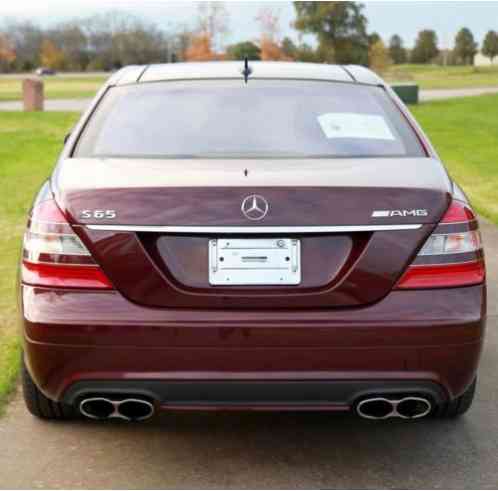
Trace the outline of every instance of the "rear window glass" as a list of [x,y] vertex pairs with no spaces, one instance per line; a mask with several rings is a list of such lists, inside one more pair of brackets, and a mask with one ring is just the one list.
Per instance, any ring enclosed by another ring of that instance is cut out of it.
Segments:
[[87,125],[77,145],[75,157],[203,158],[316,157],[396,157],[425,155],[416,136],[400,112],[381,87],[327,82],[250,79],[247,85],[242,80],[217,80],[145,83],[111,88],[100,103]]

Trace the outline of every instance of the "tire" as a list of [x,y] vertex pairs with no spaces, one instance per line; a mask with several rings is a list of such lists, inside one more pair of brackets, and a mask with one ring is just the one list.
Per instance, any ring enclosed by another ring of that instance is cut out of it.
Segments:
[[72,406],[54,401],[46,397],[38,388],[33,381],[27,369],[23,357],[21,371],[22,387],[25,404],[29,412],[38,418],[49,420],[70,420],[77,418],[77,413]]
[[470,409],[475,395],[477,382],[477,378],[475,378],[471,384],[462,395],[451,401],[443,405],[439,409],[438,416],[444,418],[456,418],[462,415]]

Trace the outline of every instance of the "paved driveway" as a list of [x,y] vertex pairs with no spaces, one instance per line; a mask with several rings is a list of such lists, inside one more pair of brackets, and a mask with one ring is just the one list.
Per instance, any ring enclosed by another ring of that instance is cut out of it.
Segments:
[[420,100],[423,101],[439,100],[444,99],[464,97],[475,96],[487,94],[491,94],[498,93],[498,87],[486,87],[484,88],[476,88],[454,89],[423,90],[420,91]]
[[[451,89],[431,90],[420,90],[420,101],[427,101],[461,97],[475,96],[487,94],[498,93],[498,87],[490,87],[486,88]],[[82,112],[88,105],[92,99],[50,99],[45,101],[45,111],[73,111]],[[23,108],[21,101],[10,101],[6,102],[0,102],[0,111],[21,111]]]
[[144,424],[81,421],[74,423],[49,423],[36,420],[24,409],[19,392],[10,405],[6,416],[0,420],[0,488],[352,488],[497,488],[498,479],[498,228],[483,223],[489,275],[489,295],[490,313],[487,337],[476,402],[467,416],[455,421],[438,420],[369,422],[347,415],[309,414],[213,413],[183,413],[165,414]]
[[[90,103],[92,99],[49,99],[44,101],[44,109],[47,111],[72,111],[83,112]],[[6,101],[4,102],[0,102],[0,111],[23,111],[23,103],[20,101]]]

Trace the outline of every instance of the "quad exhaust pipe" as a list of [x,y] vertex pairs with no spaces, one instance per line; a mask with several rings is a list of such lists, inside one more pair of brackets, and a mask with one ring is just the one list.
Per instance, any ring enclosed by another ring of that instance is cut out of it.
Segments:
[[394,399],[385,397],[377,397],[364,399],[356,405],[356,411],[358,415],[366,419],[377,420],[381,420],[396,417],[403,419],[418,419],[426,416],[430,414],[433,408],[432,403],[427,398],[421,397],[410,396],[398,399]]
[[85,398],[80,402],[79,409],[82,414],[89,418],[98,420],[113,419],[121,419],[127,421],[143,421],[153,416],[154,412],[154,405],[145,399],[133,398],[129,398],[118,400],[102,397]]
[[[409,396],[397,399],[382,397],[365,398],[356,404],[356,413],[363,418],[373,420],[382,420],[397,417],[403,419],[417,419],[425,417],[431,413],[433,406],[429,399],[422,397]],[[135,398],[113,399],[102,397],[85,398],[80,402],[79,409],[82,415],[95,420],[120,419],[127,421],[142,421],[151,418],[155,411],[152,403],[144,399]]]

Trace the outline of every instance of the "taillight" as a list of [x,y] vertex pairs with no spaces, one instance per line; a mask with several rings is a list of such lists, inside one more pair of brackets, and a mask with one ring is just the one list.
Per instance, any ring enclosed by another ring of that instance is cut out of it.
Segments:
[[40,203],[32,211],[24,237],[23,248],[23,256],[21,277],[23,282],[30,285],[73,288],[112,288],[112,285],[101,269],[96,263],[88,250],[71,228],[65,217],[53,200],[48,200]]
[[397,284],[397,289],[415,289],[438,288],[474,285],[482,283],[485,278],[485,266],[481,238],[476,217],[470,208],[464,203],[454,200],[441,221],[419,252],[415,260],[409,267]]

